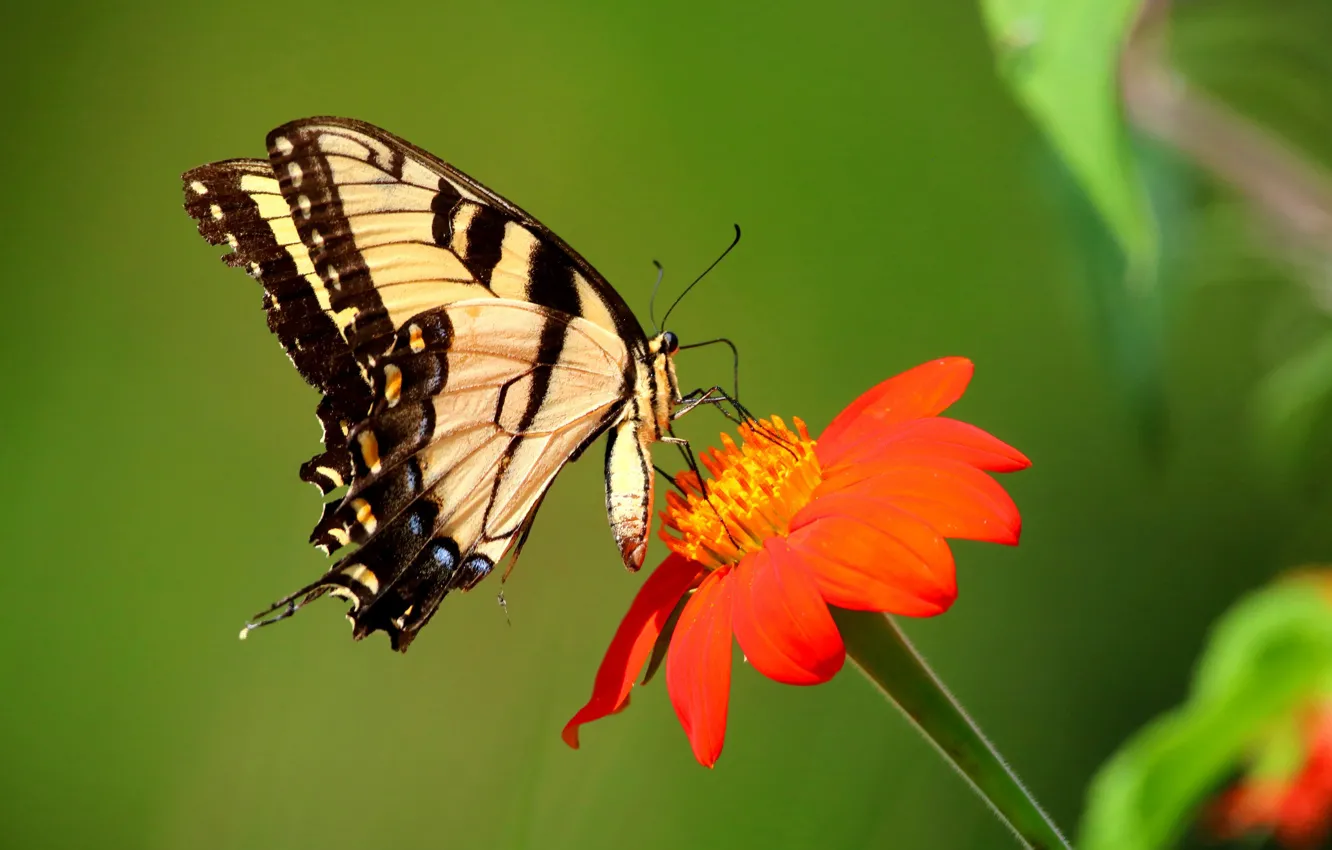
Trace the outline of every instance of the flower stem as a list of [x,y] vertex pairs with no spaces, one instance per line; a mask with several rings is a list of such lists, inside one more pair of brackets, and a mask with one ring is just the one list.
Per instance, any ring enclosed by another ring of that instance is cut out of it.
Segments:
[[1070,850],[1070,845],[991,744],[905,636],[894,619],[885,614],[831,608],[850,657],[866,676],[907,716],[1014,833],[1024,847],[1034,850]]

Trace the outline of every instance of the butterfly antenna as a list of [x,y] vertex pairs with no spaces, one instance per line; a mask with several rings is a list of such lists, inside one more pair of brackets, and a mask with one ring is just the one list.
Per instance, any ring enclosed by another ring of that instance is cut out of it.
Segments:
[[653,336],[657,336],[658,328],[655,318],[655,301],[664,276],[664,267],[655,259],[651,261],[657,269],[657,277],[651,294],[649,306],[649,318],[653,325]]
[[739,242],[741,237],[741,230],[739,224],[734,224],[735,236],[731,243],[713,263],[708,266],[675,300],[668,309],[661,323],[662,327],[666,326],[670,314],[681,301],[689,292],[696,285],[728,255],[736,246]]

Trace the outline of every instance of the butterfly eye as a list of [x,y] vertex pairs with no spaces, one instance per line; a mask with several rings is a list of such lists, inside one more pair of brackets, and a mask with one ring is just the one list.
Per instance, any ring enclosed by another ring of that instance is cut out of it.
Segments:
[[671,355],[675,354],[679,349],[679,341],[677,336],[673,332],[667,331],[662,334],[662,349],[666,354]]

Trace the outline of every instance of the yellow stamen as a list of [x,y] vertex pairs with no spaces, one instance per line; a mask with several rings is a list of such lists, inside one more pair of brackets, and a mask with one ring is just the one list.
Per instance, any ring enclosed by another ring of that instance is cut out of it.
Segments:
[[823,477],[814,449],[815,441],[810,438],[804,423],[794,417],[795,433],[788,429],[782,419],[774,415],[771,419],[740,425],[741,446],[737,446],[729,435],[721,434],[722,447],[701,454],[700,459],[712,476],[706,487],[706,500],[701,482],[692,472],[681,473],[675,481],[687,493],[668,492],[660,536],[671,550],[710,569],[737,563],[745,554],[761,550],[764,540],[775,535],[787,536],[791,517],[807,504]]

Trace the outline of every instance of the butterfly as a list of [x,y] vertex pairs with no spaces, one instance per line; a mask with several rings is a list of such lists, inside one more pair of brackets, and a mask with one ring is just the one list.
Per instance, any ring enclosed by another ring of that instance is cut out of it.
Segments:
[[586,260],[528,213],[435,156],[371,124],[346,118],[318,117],[286,123],[267,135],[268,159],[234,159],[196,167],[183,175],[187,211],[208,243],[231,246],[223,261],[246,270],[262,284],[268,324],[302,376],[322,394],[316,413],[323,426],[323,451],[302,466],[299,475],[326,495],[347,488],[327,504],[309,540],[328,554],[354,546],[315,581],[257,615],[244,631],[283,618],[324,593],[348,599],[355,640],[382,629],[395,649],[404,651],[450,591],[469,591],[509,553],[516,559],[544,496],[560,470],[606,433],[605,500],[611,528],[626,567],[636,571],[644,561],[653,500],[653,442],[684,442],[671,435],[672,417],[715,396],[698,392],[681,396],[672,359],[681,345],[669,330],[649,337],[619,294]]

